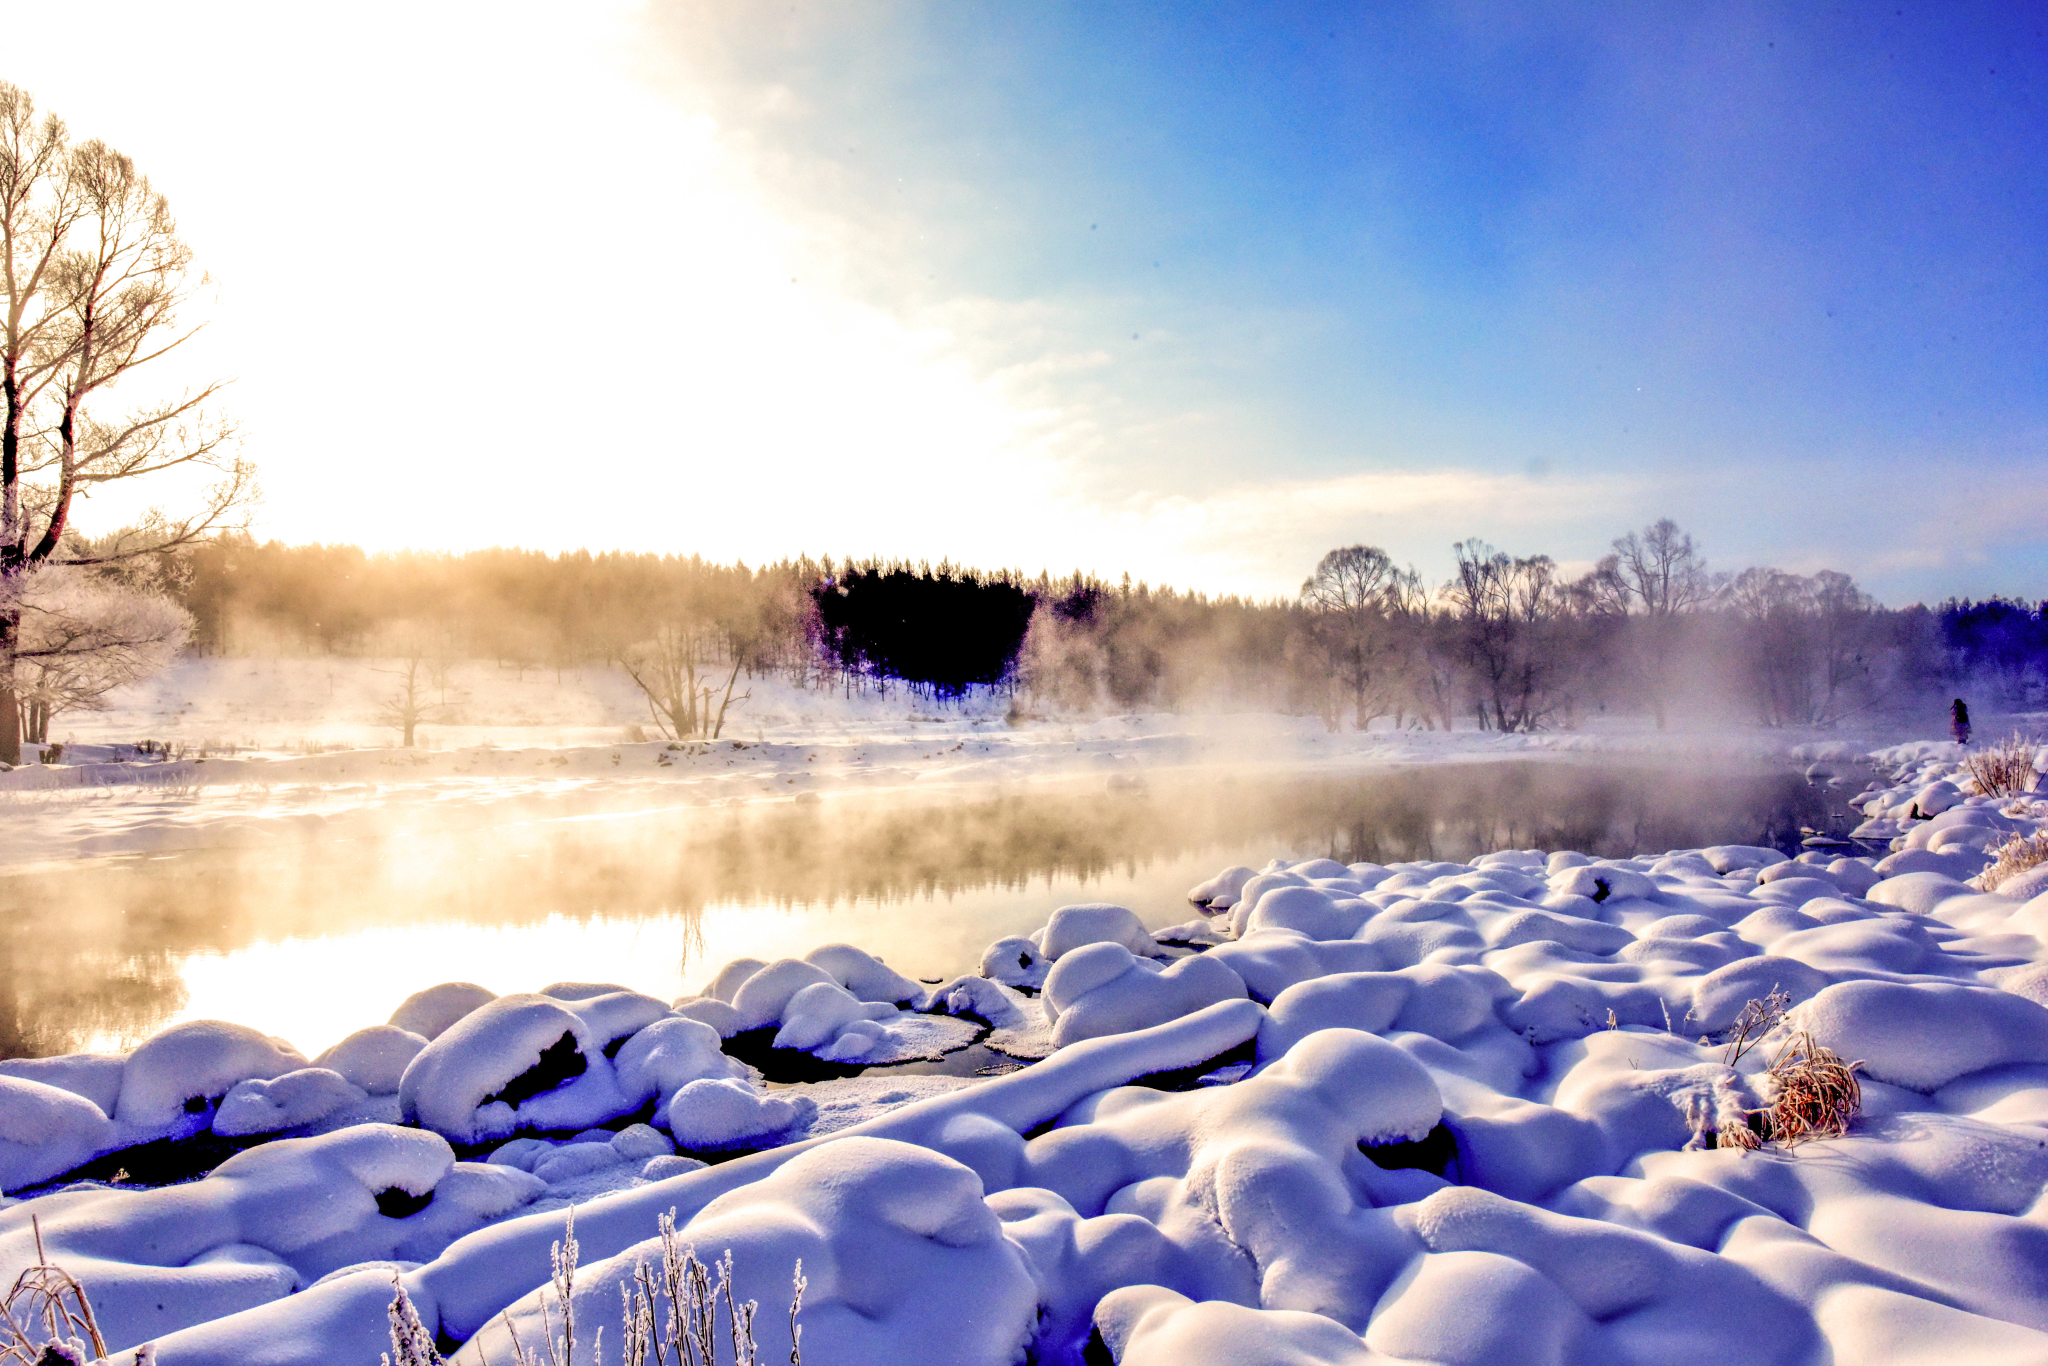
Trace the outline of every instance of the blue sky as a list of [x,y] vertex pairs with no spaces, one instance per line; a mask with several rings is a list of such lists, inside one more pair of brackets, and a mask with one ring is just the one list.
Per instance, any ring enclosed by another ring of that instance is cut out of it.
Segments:
[[[1464,537],[1585,566],[1622,532],[1669,515],[1694,533],[1715,568],[1844,569],[1886,601],[2048,592],[2048,108],[2048,8],[2015,4],[1057,3],[1053,0],[584,0],[365,0],[348,16],[251,0],[78,0],[69,8],[0,0],[0,77],[133,155],[169,196],[212,281],[189,378],[235,377],[228,399],[268,489],[258,534],[386,547],[625,547],[760,561],[797,553],[876,554],[1103,573],[1255,595],[1288,594],[1333,545],[1376,543],[1440,582]],[[104,495],[86,519],[114,523],[137,510]]]
[[[1593,505],[1538,521],[1432,507],[1425,528],[1371,518],[1357,532],[1424,558],[1465,534],[1586,559],[1625,527],[1668,513],[1695,530],[1718,561],[1847,566],[1888,597],[2044,590],[2042,446],[2048,385],[2048,142],[2042,8],[2017,5],[1722,6],[942,3],[763,9],[676,7],[663,30],[720,115],[781,155],[782,192],[844,217],[867,245],[870,291],[895,306],[969,296],[1040,306],[1066,346],[1114,353],[1126,438],[1085,476],[1107,497],[1173,482],[1197,495],[1258,480],[1447,468],[1570,483]],[[992,354],[1040,340],[986,338]],[[1199,433],[1163,420],[1201,414]]]

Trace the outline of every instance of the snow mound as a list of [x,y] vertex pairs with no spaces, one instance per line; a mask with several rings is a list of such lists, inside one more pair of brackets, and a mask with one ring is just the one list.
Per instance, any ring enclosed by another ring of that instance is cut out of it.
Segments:
[[115,1126],[92,1101],[61,1088],[18,1077],[0,1075],[0,1194],[47,1181],[79,1165],[111,1145]]
[[[429,1132],[365,1124],[319,1137],[276,1141],[235,1155],[202,1180],[149,1191],[98,1190],[70,1195],[37,1216],[48,1256],[89,1285],[97,1319],[115,1351],[286,1296],[341,1267],[378,1260],[426,1261],[438,1255],[450,1242],[531,1202],[543,1187],[532,1175],[509,1168],[456,1162],[446,1142]],[[24,1220],[0,1221],[0,1260],[13,1267],[33,1258],[33,1232]]]
[[630,1111],[637,1102],[622,1094],[610,1061],[592,1044],[590,1028],[570,1004],[535,994],[515,994],[497,998],[458,1019],[416,1056],[400,1080],[399,1097],[403,1117],[452,1141],[468,1144],[502,1139],[521,1129],[574,1129],[599,1124]]
[[184,1129],[199,1130],[207,1126],[214,1106],[240,1081],[271,1078],[307,1067],[307,1060],[288,1046],[244,1026],[202,1019],[173,1026],[146,1041],[126,1060],[115,1118],[121,1125],[123,1142],[138,1142]]
[[832,974],[820,966],[797,959],[782,959],[758,967],[745,976],[732,993],[731,1003],[738,1016],[738,1028],[743,1031],[765,1028],[780,1024],[791,1000],[806,987],[821,984],[838,988],[839,984]]
[[797,991],[782,1008],[782,1025],[773,1039],[774,1047],[809,1050],[821,1048],[835,1041],[846,1026],[856,1021],[887,1019],[898,1013],[894,1005],[863,1002],[836,981],[811,983]]
[[1058,960],[1046,980],[1044,1001],[1056,1048],[1083,1040],[1140,1029],[1185,1015],[1220,1001],[1245,997],[1244,982],[1225,966],[1203,955],[1186,957],[1163,969],[1134,955],[1120,943],[1098,942],[1079,947]]
[[213,1119],[212,1132],[227,1137],[245,1137],[303,1127],[368,1098],[368,1092],[334,1071],[321,1066],[296,1070],[271,1079],[252,1079],[237,1083],[221,1101]]
[[1051,964],[1034,940],[1023,937],[1010,937],[993,942],[984,952],[978,970],[981,976],[1007,986],[1037,990],[1043,986]]
[[1044,957],[1055,962],[1076,949],[1098,943],[1114,943],[1137,955],[1155,955],[1161,952],[1158,945],[1135,914],[1127,908],[1107,903],[1089,903],[1064,906],[1055,910],[1044,928],[1040,942]]
[[[1038,1296],[1029,1268],[984,1201],[975,1173],[936,1153],[901,1142],[851,1136],[805,1151],[760,1180],[711,1200],[680,1231],[678,1239],[708,1259],[732,1253],[739,1297],[763,1304],[754,1332],[763,1361],[790,1358],[788,1319],[771,1308],[788,1303],[792,1270],[800,1258],[807,1281],[802,1318],[804,1357],[826,1362],[931,1361],[956,1366],[1008,1366],[1020,1357],[1034,1322]],[[661,1264],[660,1241],[651,1239],[579,1272],[575,1302],[580,1321],[610,1321],[637,1263]],[[493,1321],[457,1357],[463,1363],[512,1359],[514,1333],[522,1343],[544,1339],[542,1298],[536,1294],[511,1307],[508,1326]]]
[[13,1058],[0,1060],[0,1077],[16,1077],[56,1087],[90,1101],[105,1114],[111,1116],[117,1106],[125,1060],[119,1055],[73,1054],[44,1058]]
[[371,1095],[396,1094],[405,1069],[429,1041],[426,1036],[389,1024],[357,1030],[313,1059],[315,1066],[332,1070]]
[[1121,1287],[1104,1296],[1094,1311],[1094,1326],[1118,1366],[1333,1366],[1392,1366],[1342,1325],[1318,1313],[1295,1310],[1263,1310],[1223,1300],[1197,1301],[1164,1286],[1146,1284]]
[[389,1024],[432,1041],[465,1016],[496,999],[495,994],[474,983],[451,982],[424,989],[406,998],[388,1019]]
[[914,1007],[924,1000],[924,989],[920,984],[891,969],[878,958],[848,944],[829,944],[813,950],[805,956],[805,961],[824,969],[842,987],[860,1001]]
[[788,1099],[760,1092],[740,1079],[695,1079],[678,1090],[665,1107],[664,1120],[679,1149],[700,1152],[716,1152],[762,1145],[763,1141],[807,1123],[815,1112],[815,1104],[804,1097]]
[[1796,1010],[1789,1023],[1811,1031],[1816,1041],[1848,1059],[1861,1061],[1868,1077],[1919,1092],[1931,1092],[1964,1075],[1988,1068],[2023,1063],[2048,1063],[2048,1009],[2014,993],[1974,986],[1866,981],[1843,982],[1826,988]]
[[719,1032],[711,1026],[691,1017],[673,1016],[658,1020],[634,1034],[618,1052],[614,1060],[618,1083],[623,1096],[635,1106],[659,1097],[663,1102],[684,1086],[701,1078],[719,1079],[743,1074],[742,1066],[721,1052]]

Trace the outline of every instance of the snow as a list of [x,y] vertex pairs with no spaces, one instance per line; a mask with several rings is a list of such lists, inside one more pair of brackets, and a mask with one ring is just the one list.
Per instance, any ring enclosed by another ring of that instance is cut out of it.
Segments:
[[699,1078],[681,1087],[663,1109],[663,1120],[679,1147],[694,1152],[719,1152],[753,1145],[806,1123],[815,1111],[815,1104],[804,1097],[789,1099],[762,1093],[743,1080]]
[[251,1079],[238,1082],[221,1101],[213,1117],[212,1132],[225,1137],[244,1137],[300,1128],[368,1099],[368,1092],[334,1070],[312,1066],[269,1079]]
[[195,1125],[204,1127],[214,1106],[239,1082],[276,1077],[305,1067],[307,1061],[290,1046],[239,1024],[202,1020],[171,1026],[136,1049],[124,1064],[119,1097],[114,1114],[128,1143],[163,1137]]
[[[315,1066],[332,1070],[368,1094],[397,1094],[406,1067],[430,1041],[428,1037],[393,1024],[366,1027],[351,1034],[316,1057]],[[435,1036],[446,1030],[435,1029]]]
[[448,982],[424,989],[409,996],[394,1011],[388,1022],[390,1026],[432,1042],[457,1022],[496,999],[496,994],[472,982]]
[[418,1053],[406,1069],[398,1092],[404,1118],[455,1142],[471,1144],[509,1137],[522,1128],[543,1130],[590,1127],[629,1112],[636,1104],[622,1093],[610,1060],[601,1051],[601,1041],[576,1006],[605,1004],[610,997],[566,1003],[539,994],[519,993],[497,998],[460,1019]]
[[16,1076],[0,1075],[0,1193],[34,1185],[70,1170],[112,1145],[113,1125],[105,1113],[90,1100],[53,1085]]
[[[0,1210],[0,1259],[14,1267],[33,1259],[33,1210],[49,1257],[89,1284],[97,1318],[112,1347],[124,1348],[285,1296],[340,1268],[373,1260],[428,1261],[458,1237],[529,1204],[543,1187],[536,1178],[515,1169],[456,1162],[446,1142],[431,1133],[385,1125],[360,1125],[326,1136],[271,1142],[231,1157],[203,1181],[151,1190],[79,1192]],[[430,1200],[400,1218],[381,1213],[378,1197],[391,1190]]]
[[1055,962],[1076,949],[1099,943],[1117,944],[1135,955],[1158,955],[1159,947],[1135,914],[1125,907],[1104,903],[1064,905],[1053,912],[1044,929],[1039,944],[1044,957]]
[[1205,956],[1184,957],[1163,968],[1151,960],[1138,958],[1119,942],[1094,942],[1072,951],[1057,961],[1047,979],[1043,999],[1056,1048],[1083,1040],[1140,1029],[1194,1012],[1213,1003],[1246,997],[1245,983],[1226,966]]
[[620,1091],[637,1105],[659,1097],[663,1102],[688,1083],[703,1078],[717,1079],[742,1075],[742,1066],[721,1051],[720,1031],[698,1020],[675,1014],[654,1021],[631,1036],[614,1058]]
[[[1654,1363],[1730,1356],[1787,1366],[2048,1360],[2048,901],[1969,884],[2001,840],[2048,827],[2048,804],[1971,794],[1942,744],[1878,752],[1884,779],[1854,801],[1896,850],[1799,855],[1734,844],[1601,859],[1571,850],[1504,849],[1462,863],[1293,861],[1215,871],[1189,892],[1201,915],[1163,947],[1156,907],[1049,906],[1036,933],[990,944],[979,973],[927,988],[847,942],[732,962],[675,1005],[599,980],[501,996],[463,982],[429,989],[312,1061],[255,1031],[218,1022],[173,1025],[128,1055],[0,1064],[0,1187],[31,1197],[0,1208],[0,1274],[23,1266],[29,1215],[126,1348],[151,1337],[164,1366],[375,1359],[394,1277],[464,1362],[511,1359],[509,1328],[539,1340],[550,1246],[576,1206],[579,1321],[617,1333],[618,1286],[660,1252],[655,1219],[673,1211],[681,1241],[711,1260],[730,1250],[767,1359],[786,1359],[789,1276],[804,1262],[804,1347],[814,1360],[889,1360],[1165,1363]],[[1775,1090],[1767,1069],[1795,1030],[1861,1064],[1866,1104],[1848,1134],[1788,1151],[1720,1146]],[[331,1132],[260,1142],[183,1185],[41,1184],[142,1138],[272,1134],[334,1124]],[[852,1062],[950,1053],[977,1039],[1031,1064],[992,1076],[887,1073],[773,1088],[726,1047]],[[1740,1057],[1723,1036],[1746,1005],[1779,990],[1792,1014]],[[382,1094],[408,1125],[350,1121]]]

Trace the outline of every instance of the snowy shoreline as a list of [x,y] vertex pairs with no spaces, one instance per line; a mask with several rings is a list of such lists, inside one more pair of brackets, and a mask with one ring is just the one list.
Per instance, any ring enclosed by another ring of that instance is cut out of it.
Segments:
[[[706,1253],[734,1248],[744,1291],[772,1309],[797,1255],[814,1283],[804,1314],[807,1360],[1080,1361],[1092,1334],[1122,1363],[1225,1362],[1290,1351],[1298,1361],[1652,1360],[1737,1346],[1768,1361],[2036,1360],[2048,1349],[2048,1297],[2031,1282],[2044,1234],[2031,1212],[2048,1176],[2048,878],[2031,873],[1993,893],[1965,886],[2004,839],[2048,827],[2048,802],[1968,796],[1943,745],[1905,745],[1872,755],[1896,781],[1855,798],[1866,838],[1897,842],[1885,857],[1727,846],[1611,860],[1553,851],[1498,851],[1464,863],[1300,864],[1228,870],[1193,891],[1202,913],[1157,934],[1119,907],[1065,907],[1033,937],[990,944],[979,972],[929,990],[851,946],[727,966],[700,997],[671,1002],[582,982],[502,997],[461,983],[435,989],[314,1059],[236,1025],[188,1021],[122,1057],[0,1062],[0,1182],[10,1193],[127,1152],[238,1151],[205,1179],[149,1190],[102,1178],[0,1207],[0,1273],[25,1266],[33,1213],[55,1260],[83,1279],[121,1346],[155,1340],[160,1363],[374,1360],[394,1275],[465,1361],[510,1356],[498,1315],[536,1337],[548,1247],[574,1203],[592,1323],[611,1321],[617,1285],[669,1209]],[[1731,1065],[1724,1034],[1748,1001],[1786,991],[1794,1027],[1864,1066],[1864,1112],[1849,1136],[1793,1155],[1706,1145],[1768,1099],[1775,1035]],[[848,1067],[953,1053],[972,1042],[1030,1065],[994,1077],[867,1075],[770,1090],[739,1056],[768,1046]],[[900,1268],[879,1282],[858,1272],[880,1238]],[[788,1352],[769,1312],[764,1351]],[[964,1288],[985,1313],[949,1314]]]

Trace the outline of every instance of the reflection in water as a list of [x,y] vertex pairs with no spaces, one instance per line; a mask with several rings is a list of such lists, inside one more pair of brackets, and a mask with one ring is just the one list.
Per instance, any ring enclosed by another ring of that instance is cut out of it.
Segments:
[[107,860],[0,876],[0,1056],[41,1055],[87,1047],[126,1049],[173,1020],[204,1014],[248,1022],[314,1052],[355,1027],[379,1021],[412,989],[461,977],[507,992],[572,979],[617,981],[667,997],[698,986],[729,957],[785,955],[844,938],[928,978],[971,969],[990,939],[1035,928],[1056,905],[1087,898],[1124,901],[1155,927],[1188,918],[1185,888],[1229,864],[1327,855],[1342,862],[1459,859],[1502,847],[1571,848],[1605,856],[1731,841],[1796,846],[1801,826],[1840,828],[1840,796],[1783,773],[1677,774],[1566,763],[1462,765],[1320,778],[1167,778],[1127,791],[1069,785],[1006,793],[848,795],[819,803],[687,808],[513,824],[487,829]]

